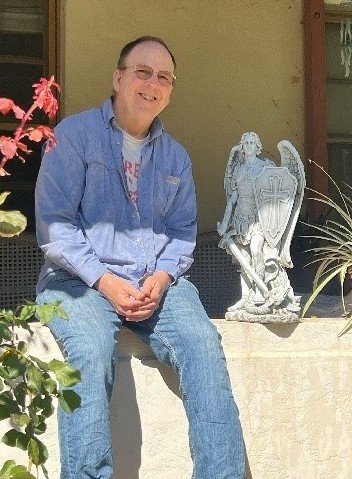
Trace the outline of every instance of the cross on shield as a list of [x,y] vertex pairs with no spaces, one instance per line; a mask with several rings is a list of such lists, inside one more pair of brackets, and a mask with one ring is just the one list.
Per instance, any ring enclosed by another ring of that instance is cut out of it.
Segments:
[[297,180],[289,171],[286,167],[281,167],[269,166],[264,168],[259,176],[253,179],[255,198],[258,211],[259,221],[262,227],[264,236],[269,245],[274,248],[278,245],[289,221],[297,189]]

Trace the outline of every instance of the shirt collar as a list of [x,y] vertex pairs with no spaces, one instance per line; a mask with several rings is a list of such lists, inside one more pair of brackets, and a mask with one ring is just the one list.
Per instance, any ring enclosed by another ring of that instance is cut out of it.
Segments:
[[[115,117],[113,109],[113,96],[104,102],[101,108],[102,109],[103,119],[106,129],[113,125],[113,121]],[[150,134],[150,141],[154,139],[162,134],[164,130],[163,125],[160,119],[157,116],[153,121],[149,130]]]

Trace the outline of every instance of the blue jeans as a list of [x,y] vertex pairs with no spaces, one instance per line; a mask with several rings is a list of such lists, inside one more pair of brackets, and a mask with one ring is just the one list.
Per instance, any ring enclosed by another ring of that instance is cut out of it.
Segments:
[[69,316],[68,322],[55,317],[49,326],[56,339],[63,348],[64,353],[71,365],[80,370],[82,381],[73,388],[81,397],[81,406],[70,415],[59,409],[59,425],[61,464],[61,479],[108,479],[112,477],[112,451],[109,406],[114,380],[118,335],[122,324],[133,331],[148,344],[161,362],[173,368],[179,378],[181,395],[189,423],[189,443],[194,466],[192,479],[244,479],[244,446],[237,408],[232,395],[229,377],[219,335],[200,302],[197,289],[188,280],[181,278],[167,290],[159,308],[151,318],[142,322],[126,322],[115,311],[107,300],[97,291],[88,287],[81,280],[62,271],[37,298],[38,303],[50,302],[58,299]]

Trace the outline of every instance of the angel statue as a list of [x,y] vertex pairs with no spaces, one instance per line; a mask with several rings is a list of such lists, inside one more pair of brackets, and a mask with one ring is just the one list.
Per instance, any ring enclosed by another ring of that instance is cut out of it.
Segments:
[[304,195],[305,177],[303,164],[297,151],[289,141],[282,140],[277,145],[281,158],[281,166],[276,166],[272,160],[258,158],[263,146],[259,137],[255,132],[246,132],[242,135],[239,145],[235,145],[231,150],[224,179],[227,202],[222,222],[216,225],[221,238],[219,245],[233,256],[233,261],[240,265],[242,295],[239,301],[229,307],[225,315],[226,319],[261,323],[284,322],[299,322],[300,297],[294,295],[286,270],[293,267],[290,255],[290,245]]

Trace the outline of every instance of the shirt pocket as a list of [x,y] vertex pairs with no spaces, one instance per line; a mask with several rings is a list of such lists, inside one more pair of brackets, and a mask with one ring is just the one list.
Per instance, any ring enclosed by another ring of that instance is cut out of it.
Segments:
[[108,173],[106,165],[104,163],[96,162],[92,161],[87,164],[86,179],[85,191],[83,201],[84,204],[86,202],[88,206],[97,205],[102,205],[107,203],[107,183]]
[[154,207],[156,212],[159,217],[164,218],[167,214],[174,200],[176,195],[179,188],[181,179],[176,176],[166,175],[163,171],[155,170]]

